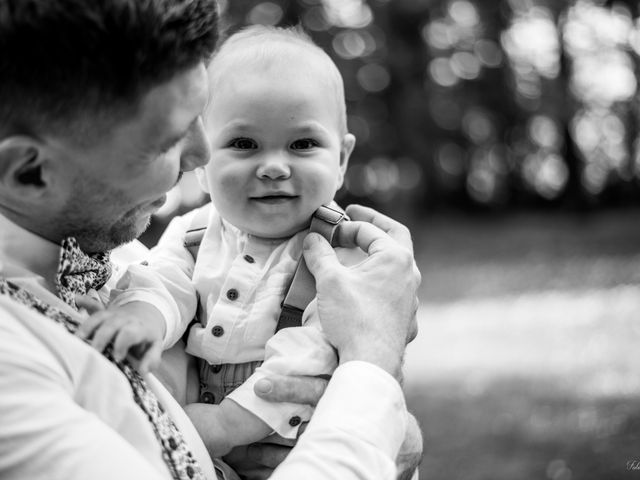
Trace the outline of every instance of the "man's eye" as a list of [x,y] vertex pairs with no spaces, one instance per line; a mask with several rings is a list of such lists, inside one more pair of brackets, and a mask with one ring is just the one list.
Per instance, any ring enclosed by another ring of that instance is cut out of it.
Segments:
[[249,150],[258,148],[256,142],[251,139],[247,138],[237,138],[229,142],[229,147],[241,150]]
[[300,139],[293,142],[290,146],[291,149],[296,150],[308,150],[313,148],[319,146],[319,144],[316,140],[309,138]]

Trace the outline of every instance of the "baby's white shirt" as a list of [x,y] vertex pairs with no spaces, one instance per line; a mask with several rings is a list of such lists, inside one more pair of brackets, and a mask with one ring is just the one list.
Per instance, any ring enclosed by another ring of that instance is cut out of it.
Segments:
[[[312,375],[331,374],[337,365],[335,352],[322,333],[314,302],[304,311],[302,327],[283,329],[274,336],[282,301],[302,253],[302,242],[308,231],[302,231],[288,239],[274,240],[259,238],[241,231],[221,218],[213,206],[204,206],[210,209],[208,222],[195,263],[189,251],[183,246],[185,234],[190,229],[197,210],[172,220],[161,240],[151,253],[149,274],[159,276],[171,294],[180,312],[180,318],[167,318],[168,346],[178,340],[198,310],[199,323],[192,326],[188,335],[187,352],[212,364],[241,363],[264,359],[264,364],[242,385],[228,396],[263,420],[276,432],[286,438],[295,438],[301,421],[308,421],[313,411],[311,407],[298,404],[265,402],[253,393],[253,384],[267,374],[298,375]],[[196,294],[200,301],[195,303]]]

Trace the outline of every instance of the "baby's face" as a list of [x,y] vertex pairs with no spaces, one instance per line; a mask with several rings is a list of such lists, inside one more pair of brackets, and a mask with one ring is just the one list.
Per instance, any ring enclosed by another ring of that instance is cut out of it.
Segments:
[[206,169],[207,183],[213,200],[222,217],[240,229],[253,235],[269,238],[278,238],[290,236],[307,227],[312,214],[320,205],[330,202],[341,185],[349,156],[353,147],[354,139],[352,135],[342,135],[339,130],[337,103],[334,99],[335,94],[326,82],[315,80],[312,75],[300,75],[300,65],[289,67],[256,71],[253,67],[241,67],[225,75],[215,91],[206,121],[207,130],[212,146],[212,158]]

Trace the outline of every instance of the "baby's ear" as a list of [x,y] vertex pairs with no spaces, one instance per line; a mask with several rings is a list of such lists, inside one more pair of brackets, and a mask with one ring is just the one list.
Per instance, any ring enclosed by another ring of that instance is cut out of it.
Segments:
[[206,172],[204,168],[205,167],[200,167],[194,170],[195,174],[201,189],[206,193],[210,194],[210,192],[207,180]]
[[338,180],[338,189],[343,185],[344,178],[350,157],[355,147],[356,139],[353,134],[347,133],[342,140],[340,152],[340,162],[339,166],[340,170],[340,174]]

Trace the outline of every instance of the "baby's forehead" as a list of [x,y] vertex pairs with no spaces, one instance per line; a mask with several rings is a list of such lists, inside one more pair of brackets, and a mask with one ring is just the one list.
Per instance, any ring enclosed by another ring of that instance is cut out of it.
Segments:
[[274,38],[248,38],[230,42],[224,45],[212,62],[210,68],[216,70],[215,74],[219,76],[235,69],[273,70],[295,68],[302,70],[311,70],[315,76],[321,73],[321,77],[338,77],[335,79],[341,81],[341,77],[335,65],[329,56],[322,50],[316,46],[297,39],[292,40],[276,37]]
[[209,69],[212,97],[216,96],[216,92],[230,91],[225,86],[236,84],[246,75],[256,76],[268,82],[284,78],[299,80],[309,89],[317,92],[324,91],[329,96],[328,101],[335,105],[341,130],[346,131],[346,118],[344,89],[342,77],[336,65],[326,52],[314,44],[303,39],[274,34],[267,35],[230,37],[223,45],[211,62]]

